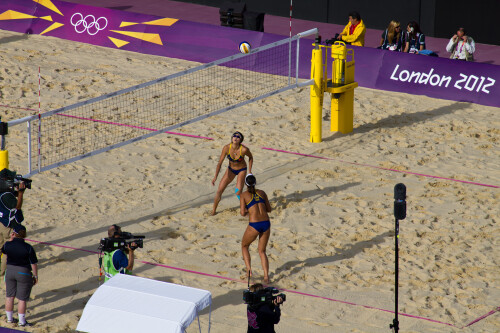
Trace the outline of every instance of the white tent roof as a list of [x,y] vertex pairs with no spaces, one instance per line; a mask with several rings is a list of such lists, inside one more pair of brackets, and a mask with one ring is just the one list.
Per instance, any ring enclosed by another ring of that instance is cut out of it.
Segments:
[[93,333],[126,332],[146,332],[150,333],[159,332],[182,333],[192,322],[200,311],[211,304],[211,293],[208,291],[129,275],[117,274],[97,289],[88,302],[85,307],[77,327],[78,331]]

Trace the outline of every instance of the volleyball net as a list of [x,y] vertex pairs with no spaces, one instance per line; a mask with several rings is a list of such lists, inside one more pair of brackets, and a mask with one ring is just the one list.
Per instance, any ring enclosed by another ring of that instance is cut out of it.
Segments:
[[181,127],[293,88],[310,85],[313,81],[298,82],[300,39],[318,33],[316,28],[288,38],[257,48],[246,54],[238,54],[144,83],[58,109],[8,122],[9,127],[26,123],[28,140],[28,176],[38,173]]

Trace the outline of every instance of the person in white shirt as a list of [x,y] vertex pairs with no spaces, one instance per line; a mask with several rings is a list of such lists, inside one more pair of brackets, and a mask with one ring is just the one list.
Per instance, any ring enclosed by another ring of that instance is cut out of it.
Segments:
[[447,52],[451,53],[450,59],[456,59],[469,61],[473,61],[473,54],[475,51],[475,43],[473,39],[466,34],[466,30],[463,28],[459,28],[456,34],[451,38],[446,47]]

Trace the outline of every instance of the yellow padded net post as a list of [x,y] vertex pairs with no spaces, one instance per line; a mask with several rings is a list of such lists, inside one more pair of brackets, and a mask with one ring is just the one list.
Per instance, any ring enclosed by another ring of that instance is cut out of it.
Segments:
[[[354,80],[354,50],[346,48],[345,43],[341,42],[336,42],[332,45],[331,54],[333,59],[332,68],[332,81],[327,86],[327,91],[331,93],[331,131],[339,131],[344,134],[349,133],[353,131],[353,112],[354,90],[358,85]],[[351,60],[347,61],[349,55]]]
[[311,125],[310,142],[316,143],[318,142],[322,142],[322,112],[324,91],[323,72],[323,56],[322,51],[318,44],[313,44],[315,47],[312,52],[311,67],[311,77],[314,81],[314,84],[310,88],[311,116]]

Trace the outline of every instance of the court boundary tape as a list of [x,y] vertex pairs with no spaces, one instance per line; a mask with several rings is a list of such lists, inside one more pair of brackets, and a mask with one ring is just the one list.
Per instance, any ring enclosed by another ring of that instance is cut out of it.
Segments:
[[[62,113],[57,115],[84,120],[93,121],[95,122],[113,125],[122,126],[138,129],[152,131],[156,131],[158,130],[154,129],[138,126],[119,123],[101,120],[75,116],[64,114],[63,115]],[[189,137],[210,140],[215,140],[212,138],[206,137],[187,134],[176,132],[165,131],[165,133],[169,134]],[[5,105],[0,104],[0,107],[5,107],[24,110],[32,111],[36,111],[38,110],[28,108],[16,107]]]
[[[457,326],[453,324],[440,321],[424,317],[398,312],[398,315],[420,320],[441,324],[460,329],[466,328],[492,315],[497,312],[500,312],[500,305],[493,310],[477,318],[463,326]],[[186,269],[183,268],[145,261],[138,260],[136,261],[143,264],[155,266],[179,271],[189,273],[215,278],[236,282],[247,283],[247,281],[223,276]],[[396,313],[393,311],[375,307],[331,298],[288,289],[280,288],[279,290],[303,296],[317,298],[340,303],[343,304],[355,306],[360,306],[369,309],[392,313]],[[51,243],[30,239],[26,239],[27,241],[46,245],[85,252],[93,254],[97,254],[100,252],[58,244]]]
[[[289,151],[266,147],[261,147],[261,149],[312,158],[335,161],[348,164],[373,168],[388,171],[414,175],[419,176],[457,182],[486,187],[499,188],[500,186],[493,185],[451,178],[422,174],[409,171],[404,171],[361,163],[353,162],[320,156]],[[398,312],[398,315],[424,320],[461,329],[468,327],[480,321],[497,312],[500,312],[500,307],[497,308],[479,317],[462,327],[428,318]],[[327,300],[355,306],[361,306],[365,308],[392,313],[394,313],[394,311],[379,308],[340,300],[312,294],[286,289],[280,289],[280,290],[295,294]],[[237,282],[246,283],[246,281],[222,276],[185,269],[161,264],[142,261],[138,261],[144,264],[157,266],[180,271]],[[63,116],[113,125],[123,126],[151,131],[157,131],[155,129],[106,121],[75,116],[63,114],[59,114]],[[62,245],[27,239],[29,241],[47,245],[87,252],[96,254],[99,252],[76,248]],[[214,140],[213,138],[167,131],[164,133],[208,140]],[[14,108],[28,110],[34,109],[11,107]],[[0,107],[10,107],[6,105],[0,105]]]
[[261,149],[295,155],[306,157],[328,160],[341,162],[353,165],[368,167],[382,170],[401,173],[408,174],[425,177],[445,180],[450,181],[459,182],[473,185],[489,187],[496,188],[500,188],[500,186],[480,183],[476,182],[468,181],[452,178],[431,175],[412,172],[410,171],[403,171],[395,169],[388,168],[371,165],[362,163],[352,162],[339,159],[300,153],[284,150],[277,149],[266,147],[261,147]]
[[[500,186],[469,181],[452,178],[431,175],[418,173],[409,171],[405,171],[377,166],[361,163],[353,162],[332,158],[302,153],[266,147],[260,147],[261,149],[306,157],[335,161],[348,164],[378,169],[381,170],[406,174],[414,175],[429,178],[440,179],[442,180],[458,182],[472,185],[495,188],[500,188]],[[61,116],[69,117],[78,119],[119,126],[123,126],[133,128],[150,131],[158,131],[155,129],[120,123],[82,117],[64,114],[58,114]],[[214,138],[193,135],[176,132],[165,131],[165,133],[169,134],[189,137],[210,140],[214,140]],[[7,107],[20,109],[33,111],[37,110],[27,108],[13,107],[6,105],[0,105],[0,107]]]

